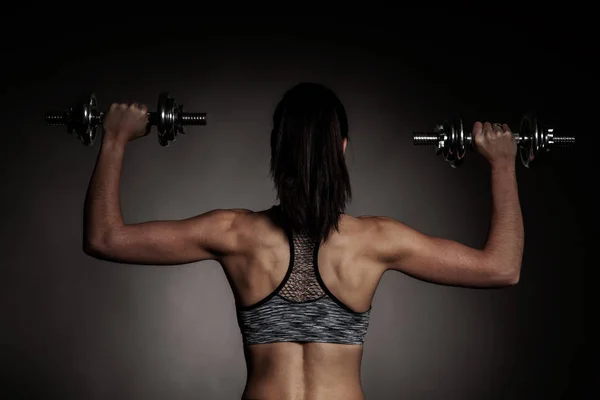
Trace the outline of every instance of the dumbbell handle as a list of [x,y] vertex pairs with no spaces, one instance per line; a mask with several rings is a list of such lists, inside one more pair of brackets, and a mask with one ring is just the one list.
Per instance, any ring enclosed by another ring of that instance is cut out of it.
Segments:
[[[427,146],[436,146],[443,138],[443,134],[432,132],[415,132],[413,137],[414,145]],[[569,136],[553,136],[552,139],[554,145],[562,147],[572,147],[575,143],[575,137]],[[514,133],[512,134],[518,144],[523,138],[518,133]],[[464,136],[468,143],[472,142],[472,134],[468,134]]]
[[[182,112],[177,114],[179,124],[183,126],[195,126],[206,125],[206,113],[196,113]],[[50,125],[63,125],[67,124],[70,116],[69,112],[59,111],[49,111],[45,117],[45,121]],[[161,116],[158,112],[149,112],[148,115],[149,125],[156,125],[160,122]],[[100,124],[104,118],[105,112],[98,112],[90,116],[90,121],[96,124]]]

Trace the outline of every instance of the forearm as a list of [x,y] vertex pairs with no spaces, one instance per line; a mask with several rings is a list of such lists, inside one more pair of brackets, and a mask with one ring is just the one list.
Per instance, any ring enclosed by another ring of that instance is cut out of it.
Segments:
[[514,164],[512,165],[501,165],[491,166],[492,206],[491,225],[484,251],[493,265],[499,269],[501,273],[518,278],[521,266],[524,243],[524,227],[518,193],[518,188]]
[[123,220],[120,205],[120,178],[124,156],[125,144],[122,140],[117,140],[111,135],[105,133],[95,166],[86,195],[84,211],[84,242],[93,246],[102,245],[114,231],[123,225]]

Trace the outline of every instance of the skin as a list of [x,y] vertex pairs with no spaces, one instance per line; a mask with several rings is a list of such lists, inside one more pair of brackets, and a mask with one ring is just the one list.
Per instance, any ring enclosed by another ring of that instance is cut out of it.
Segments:
[[[270,210],[254,211],[243,209],[215,209],[185,220],[124,224],[120,207],[119,188],[124,152],[128,142],[146,135],[147,111],[144,106],[113,104],[104,120],[104,134],[102,145],[87,193],[85,206],[84,251],[94,257],[114,262],[159,265],[174,265],[210,260],[219,262],[240,305],[245,306],[255,303],[273,291],[284,277],[290,258],[288,240],[282,228],[275,223]],[[354,311],[366,311],[370,306],[379,282],[387,270],[398,271],[428,282],[457,286],[492,287],[515,285],[519,280],[524,241],[524,232],[515,173],[516,144],[508,126],[496,127],[478,122],[472,127],[477,150],[491,163],[492,215],[488,239],[483,249],[472,248],[455,241],[423,234],[396,220],[386,217],[341,215],[339,232],[334,232],[318,252],[318,267],[324,282],[332,293]],[[243,399],[336,399],[355,400],[364,399],[360,376],[362,346],[316,343],[272,343],[244,347],[248,373]]]

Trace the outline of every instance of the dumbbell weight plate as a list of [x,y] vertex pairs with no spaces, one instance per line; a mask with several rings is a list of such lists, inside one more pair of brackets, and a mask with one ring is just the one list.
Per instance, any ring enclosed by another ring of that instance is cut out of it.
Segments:
[[175,141],[177,132],[176,130],[177,108],[174,98],[170,97],[165,91],[159,95],[157,107],[158,120],[155,122],[159,133],[158,138],[159,144],[164,147]]
[[446,121],[441,125],[441,130],[444,134],[444,142],[441,151],[444,158],[453,168],[459,167],[462,163],[464,156],[464,150],[465,142],[464,133],[462,125],[462,122],[459,118],[456,122]]
[[99,116],[97,109],[97,100],[94,93],[89,93],[82,101],[74,103],[71,107],[69,114],[69,119],[67,123],[67,128],[69,133],[74,136],[77,136],[82,143],[87,146],[93,146],[97,132],[97,120]]
[[520,125],[518,149],[521,161],[524,166],[530,168],[531,163],[534,159],[540,144],[540,134],[541,134],[537,118],[533,113],[527,113],[522,117]]
[[468,143],[467,138],[465,135],[464,130],[462,118],[459,118],[456,123],[455,132],[456,139],[455,154],[455,158],[453,162],[451,162],[451,166],[455,168],[459,167],[463,163],[466,152]]

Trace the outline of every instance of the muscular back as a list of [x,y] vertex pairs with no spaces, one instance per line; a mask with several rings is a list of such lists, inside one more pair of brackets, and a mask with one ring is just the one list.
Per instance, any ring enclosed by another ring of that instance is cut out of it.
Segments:
[[[248,370],[248,380],[244,398],[310,399],[315,398],[333,398],[362,399],[360,384],[360,364],[363,346],[320,343],[274,343],[244,346]],[[236,254],[222,259],[221,263],[229,281],[238,305],[244,307],[256,303],[274,291],[285,277],[290,259],[290,247],[285,230],[277,224],[271,209],[267,211],[242,213],[236,221],[240,251]],[[318,268],[324,283],[335,296],[353,311],[361,312],[369,310],[376,288],[385,270],[373,255],[372,241],[376,227],[372,218],[366,217],[356,218],[345,214],[341,216],[339,233],[334,231],[327,241],[321,244],[318,255]]]
[[[290,261],[290,249],[287,235],[283,228],[275,223],[271,210],[257,212],[247,212],[237,219],[240,248],[239,253],[224,258],[221,263],[228,277],[238,305],[245,306],[253,304],[270,294],[284,278]],[[371,255],[369,237],[373,227],[369,228],[369,217],[356,218],[343,213],[340,222],[340,232],[333,232],[327,241],[321,244],[318,255],[318,267],[324,281],[332,293],[354,311],[360,312],[368,309],[383,271]]]

